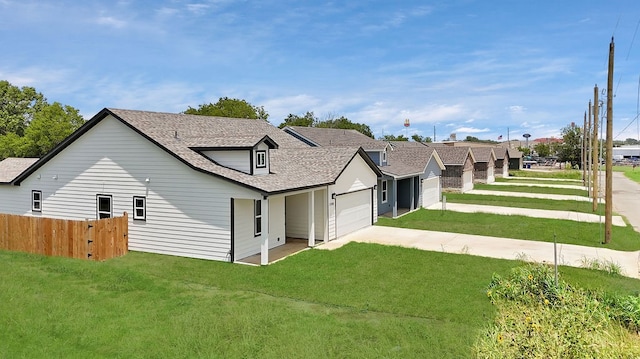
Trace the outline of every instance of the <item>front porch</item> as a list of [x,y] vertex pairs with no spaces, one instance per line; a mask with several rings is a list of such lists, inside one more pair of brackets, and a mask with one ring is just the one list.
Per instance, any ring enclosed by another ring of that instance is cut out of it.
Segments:
[[[281,260],[289,256],[311,248],[309,245],[308,239],[298,238],[287,238],[285,244],[276,247],[269,250],[268,259],[269,259],[268,264],[271,264]],[[261,265],[261,252],[238,260],[237,263],[253,265],[257,266]],[[316,245],[324,242],[322,241],[316,241]]]

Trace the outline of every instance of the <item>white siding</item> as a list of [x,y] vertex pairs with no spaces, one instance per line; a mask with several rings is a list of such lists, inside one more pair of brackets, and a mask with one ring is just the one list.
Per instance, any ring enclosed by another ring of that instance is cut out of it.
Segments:
[[[234,199],[234,260],[237,260],[260,252],[260,237],[254,237],[254,225],[253,221],[254,211],[254,200],[240,199]],[[245,220],[250,218],[250,221]]]
[[337,194],[341,194],[360,190],[372,187],[377,184],[377,176],[362,158],[358,154],[351,162],[336,181],[335,185],[332,187],[332,191]]
[[[308,239],[308,192],[297,194],[286,197],[286,237]],[[326,213],[326,190],[323,189],[314,191],[314,200],[315,236],[316,240],[322,240],[324,237],[324,224]]]
[[286,240],[285,227],[285,196],[275,196],[273,197],[269,197],[269,224],[268,228],[269,232],[269,249],[285,244]]
[[225,151],[219,150],[221,151],[203,151],[202,154],[213,160],[219,164],[223,166],[235,169],[241,171],[245,173],[250,173],[251,167],[250,158],[251,150],[231,150]]
[[[133,250],[206,259],[229,260],[230,244],[230,198],[260,198],[259,194],[248,189],[209,175],[194,171],[172,156],[143,138],[115,119],[107,117],[24,181],[20,187],[20,195],[28,205],[31,189],[43,190],[42,216],[58,218],[79,219],[96,218],[96,194],[112,194],[114,215],[132,211],[133,196],[147,196],[147,221],[134,221],[130,214],[129,235],[129,249]],[[29,210],[19,214],[29,214]]]

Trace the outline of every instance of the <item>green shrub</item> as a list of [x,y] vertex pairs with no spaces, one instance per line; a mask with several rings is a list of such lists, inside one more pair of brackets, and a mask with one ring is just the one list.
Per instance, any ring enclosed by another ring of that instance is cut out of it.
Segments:
[[531,264],[513,269],[510,275],[504,278],[494,274],[486,294],[499,309],[494,323],[478,338],[474,347],[475,356],[481,358],[635,358],[640,357],[640,339],[637,334],[640,324],[640,297],[587,291],[573,287],[560,279],[556,286],[553,270],[548,266],[537,264]]

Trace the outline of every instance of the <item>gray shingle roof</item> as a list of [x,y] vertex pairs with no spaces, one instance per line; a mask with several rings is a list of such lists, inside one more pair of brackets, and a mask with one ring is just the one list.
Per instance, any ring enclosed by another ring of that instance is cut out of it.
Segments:
[[408,147],[414,148],[414,147],[418,148],[425,147],[427,146],[423,143],[421,142],[409,141],[388,141],[391,145],[391,146],[395,148]]
[[[420,145],[420,147],[402,147],[396,148],[388,153],[388,159],[392,168],[395,163],[400,163],[411,169],[412,173],[422,173],[425,169],[432,157],[437,157],[436,161],[440,160],[439,156],[435,149]],[[386,172],[386,168],[391,166],[382,167]]]
[[0,183],[9,183],[15,179],[19,175],[38,160],[38,158],[20,158],[10,157],[0,161]]
[[[46,155],[32,168],[31,173],[39,166],[46,162],[106,117],[113,116],[193,169],[240,184],[267,194],[272,194],[332,184],[354,157],[361,156],[379,176],[379,171],[363,150],[358,147],[332,148],[312,148],[263,120],[227,118],[116,109],[103,109],[77,131]],[[266,136],[274,141],[279,147],[270,151],[270,174],[252,175],[220,165],[199,153],[198,148],[237,147],[253,147]],[[27,177],[30,173],[23,173],[21,177]],[[24,178],[17,178],[17,184]]]
[[508,149],[508,153],[510,158],[522,158],[522,152],[514,149]]
[[454,147],[444,146],[442,147],[436,147],[436,150],[443,162],[445,166],[454,165],[464,165],[465,162],[470,151],[470,147]]
[[495,159],[495,153],[493,148],[489,147],[473,147],[471,150],[476,161],[477,162],[484,163],[488,163],[492,157]]
[[326,147],[329,146],[359,146],[366,150],[377,151],[382,151],[389,146],[387,142],[373,139],[355,130],[327,128],[296,126],[290,126],[283,128],[284,132],[291,131],[320,146]]

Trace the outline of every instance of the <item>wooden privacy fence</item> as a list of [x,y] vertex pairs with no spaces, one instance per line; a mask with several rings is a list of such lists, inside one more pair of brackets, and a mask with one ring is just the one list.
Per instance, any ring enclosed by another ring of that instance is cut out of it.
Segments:
[[96,260],[104,260],[124,255],[128,252],[128,215],[125,211],[122,217],[94,220],[68,220],[3,214],[0,214],[0,249],[26,252],[50,256],[60,256],[83,259]]

